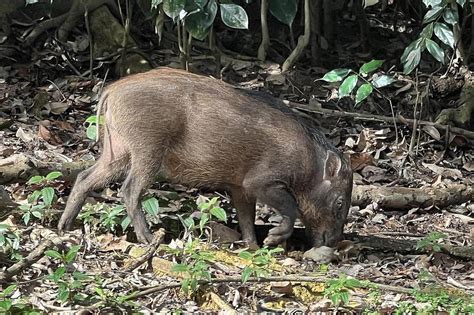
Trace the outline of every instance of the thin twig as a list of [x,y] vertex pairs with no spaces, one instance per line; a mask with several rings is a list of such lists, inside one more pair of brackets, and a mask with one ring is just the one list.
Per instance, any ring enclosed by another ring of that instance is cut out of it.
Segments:
[[161,243],[163,242],[165,234],[165,230],[161,227],[155,235],[154,240],[150,247],[149,248],[146,253],[136,259],[128,266],[125,269],[126,272],[130,272],[135,269],[151,258],[158,248]]

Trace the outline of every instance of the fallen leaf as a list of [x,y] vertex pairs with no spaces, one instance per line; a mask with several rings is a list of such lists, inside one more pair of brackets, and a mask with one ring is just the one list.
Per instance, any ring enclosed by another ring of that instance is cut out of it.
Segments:
[[336,259],[337,257],[334,252],[334,248],[329,247],[325,246],[320,246],[322,247],[314,248],[314,247],[304,253],[303,257],[307,259],[310,259],[320,264],[324,263],[328,263]]

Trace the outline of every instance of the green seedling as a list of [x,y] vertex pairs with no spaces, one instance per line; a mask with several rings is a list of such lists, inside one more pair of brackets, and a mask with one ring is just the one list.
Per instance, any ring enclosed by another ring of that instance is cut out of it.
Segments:
[[326,286],[324,292],[324,296],[329,298],[335,306],[339,306],[340,304],[347,305],[349,302],[350,296],[350,292],[357,288],[365,286],[358,280],[353,278],[349,278],[343,274],[337,279],[332,279],[327,281]]
[[276,262],[274,255],[285,251],[281,248],[276,248],[270,249],[266,246],[259,249],[252,253],[248,251],[241,251],[238,256],[250,262],[242,271],[242,281],[243,283],[247,282],[250,276],[261,277],[268,276],[270,268],[270,266]]
[[421,249],[429,251],[438,252],[440,252],[442,249],[440,242],[441,241],[447,237],[446,234],[438,232],[430,232],[426,237],[422,239],[417,242],[416,249]]

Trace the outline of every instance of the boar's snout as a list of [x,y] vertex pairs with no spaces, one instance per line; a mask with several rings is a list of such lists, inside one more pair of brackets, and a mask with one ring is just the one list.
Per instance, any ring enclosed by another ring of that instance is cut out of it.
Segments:
[[351,202],[352,186],[352,172],[348,160],[331,151],[327,151],[327,155],[324,163],[322,179],[313,186],[313,190],[309,199],[304,200],[300,206],[302,213],[302,218],[307,230],[307,234],[313,247],[327,246],[334,247],[343,237],[343,230],[346,220]]

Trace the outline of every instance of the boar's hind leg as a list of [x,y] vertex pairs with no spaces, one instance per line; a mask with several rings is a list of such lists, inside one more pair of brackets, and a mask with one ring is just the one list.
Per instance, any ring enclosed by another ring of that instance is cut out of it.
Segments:
[[254,225],[255,221],[255,209],[256,203],[254,199],[248,199],[244,192],[240,190],[231,190],[232,202],[237,211],[237,214],[240,228],[242,235],[242,240],[249,244],[256,244],[256,238]]
[[145,216],[140,206],[140,200],[143,193],[153,182],[158,172],[159,166],[160,163],[156,163],[159,158],[151,156],[147,157],[143,152],[139,152],[142,156],[132,156],[132,161],[130,170],[123,184],[121,189],[126,207],[127,213],[131,219],[138,241],[142,243],[149,243],[153,241],[153,236],[148,229]]
[[67,200],[66,208],[61,217],[58,224],[58,230],[62,232],[71,228],[72,224],[79,213],[90,191],[105,187],[107,184],[123,175],[124,170],[127,162],[125,158],[118,159],[112,162],[104,155],[91,167],[83,171],[78,175],[75,183]]
[[256,189],[256,196],[259,201],[277,210],[281,214],[283,218],[279,226],[272,228],[269,232],[269,234],[264,241],[264,245],[271,246],[275,246],[287,240],[292,235],[297,212],[297,204],[294,198],[285,188],[282,184],[276,183],[272,183]]

